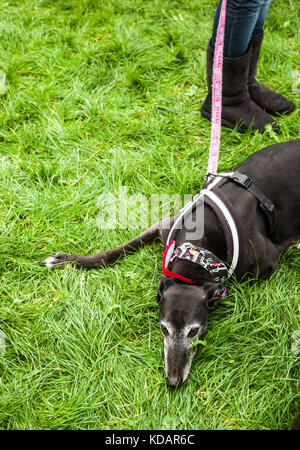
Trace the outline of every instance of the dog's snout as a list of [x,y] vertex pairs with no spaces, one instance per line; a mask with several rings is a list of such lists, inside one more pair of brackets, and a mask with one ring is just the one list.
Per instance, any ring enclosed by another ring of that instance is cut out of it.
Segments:
[[179,349],[178,347],[174,347],[169,349],[165,348],[165,365],[167,377],[167,385],[172,388],[175,388],[182,385],[185,381],[189,373],[193,357],[186,349]]
[[176,348],[168,352],[167,359],[166,369],[167,373],[167,385],[172,388],[175,388],[183,384],[184,380],[184,376],[185,368],[187,363],[185,355],[185,352],[181,352]]
[[176,388],[178,386],[182,384],[182,380],[181,378],[177,376],[172,376],[174,377],[167,377],[167,385],[172,388]]

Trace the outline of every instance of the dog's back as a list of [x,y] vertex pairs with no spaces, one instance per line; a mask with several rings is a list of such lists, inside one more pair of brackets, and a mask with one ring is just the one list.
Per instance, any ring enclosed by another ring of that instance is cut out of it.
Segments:
[[237,167],[238,171],[251,177],[260,190],[271,200],[275,207],[276,211],[277,227],[272,239],[273,242],[283,242],[286,240],[294,240],[299,239],[300,227],[300,192],[299,185],[300,163],[300,139],[275,144],[267,147],[251,155]]

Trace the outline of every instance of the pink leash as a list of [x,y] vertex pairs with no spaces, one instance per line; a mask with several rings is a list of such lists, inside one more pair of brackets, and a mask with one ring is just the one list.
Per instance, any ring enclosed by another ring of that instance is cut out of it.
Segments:
[[221,129],[222,96],[222,79],[223,57],[224,37],[227,0],[223,0],[220,13],[215,46],[213,68],[213,76],[212,99],[211,139],[210,143],[208,167],[207,168],[207,173],[217,174],[219,153]]
[[[209,158],[207,170],[207,173],[215,174],[217,173],[219,153],[221,129],[222,94],[222,80],[223,58],[224,37],[227,0],[223,0],[220,13],[215,46],[213,68],[212,108],[212,112],[211,139],[209,153]],[[168,276],[182,280],[191,283],[195,283],[196,281],[182,276],[167,269],[170,258],[173,253],[176,243],[173,239],[172,241],[168,242],[164,252],[163,263],[163,269],[162,273]],[[226,289],[224,288],[222,295],[223,298],[226,294]]]

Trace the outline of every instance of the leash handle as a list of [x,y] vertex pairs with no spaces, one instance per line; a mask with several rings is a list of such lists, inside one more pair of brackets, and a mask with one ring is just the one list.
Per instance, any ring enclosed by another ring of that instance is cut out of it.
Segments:
[[222,80],[223,58],[224,37],[225,29],[226,12],[227,0],[223,0],[220,13],[215,46],[213,66],[213,75],[212,98],[211,139],[210,143],[209,156],[207,171],[213,174],[217,173],[219,153],[221,129],[222,98]]

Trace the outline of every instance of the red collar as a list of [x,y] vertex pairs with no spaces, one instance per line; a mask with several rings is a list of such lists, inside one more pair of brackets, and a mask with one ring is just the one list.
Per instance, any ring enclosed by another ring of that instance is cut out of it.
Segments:
[[191,283],[196,283],[197,281],[187,278],[184,277],[174,272],[169,270],[166,267],[166,265],[167,255],[169,260],[170,256],[169,254],[168,256],[169,250],[172,255],[173,252],[171,248],[172,247],[175,245],[175,241],[173,240],[169,242],[164,251],[163,258],[163,266],[162,273],[167,276],[179,279],[186,282]]

